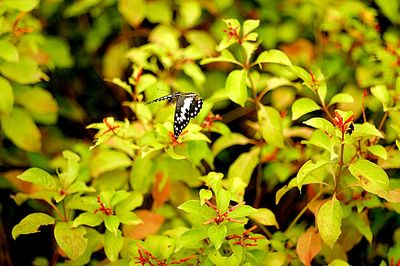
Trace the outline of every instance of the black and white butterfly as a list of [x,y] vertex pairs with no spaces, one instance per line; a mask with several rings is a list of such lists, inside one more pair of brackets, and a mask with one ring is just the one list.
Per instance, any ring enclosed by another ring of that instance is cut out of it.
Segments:
[[176,105],[174,119],[174,134],[175,138],[178,138],[182,131],[188,124],[191,118],[196,117],[202,108],[203,102],[200,96],[195,93],[186,93],[177,92],[158,98],[147,103],[149,104],[160,101],[166,100],[171,101],[176,100]]

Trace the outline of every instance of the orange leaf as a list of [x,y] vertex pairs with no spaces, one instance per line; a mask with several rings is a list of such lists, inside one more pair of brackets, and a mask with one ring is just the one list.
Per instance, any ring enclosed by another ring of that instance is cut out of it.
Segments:
[[153,204],[152,209],[154,209],[160,207],[169,199],[170,193],[171,183],[169,178],[167,176],[164,180],[162,172],[158,172],[155,177],[155,182],[152,189]]
[[303,264],[307,266],[311,265],[311,262],[314,257],[318,254],[321,249],[321,238],[319,234],[315,232],[315,228],[311,228],[308,230],[300,236],[297,242],[297,244],[296,251],[299,257]]
[[123,231],[124,236],[129,237],[135,239],[142,239],[149,235],[157,233],[157,232],[163,224],[165,219],[164,218],[164,217],[148,210],[139,210],[135,212],[136,214],[143,222],[142,224],[134,225],[124,225],[122,229]]

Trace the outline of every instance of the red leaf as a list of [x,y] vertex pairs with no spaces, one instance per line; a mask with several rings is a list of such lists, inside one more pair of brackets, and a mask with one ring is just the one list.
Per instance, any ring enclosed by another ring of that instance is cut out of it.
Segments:
[[308,230],[300,236],[297,242],[297,244],[296,251],[299,257],[303,264],[307,266],[311,265],[311,262],[314,257],[318,254],[321,249],[321,238],[319,234],[315,232],[315,228],[311,228]]
[[160,207],[169,199],[171,185],[170,180],[167,176],[165,181],[163,177],[163,176],[162,172],[158,172],[155,177],[155,182],[152,189],[153,204],[152,209],[154,209]]
[[152,212],[148,210],[137,210],[139,211],[135,211],[136,215],[143,221],[143,223],[138,225],[124,225],[123,228],[123,232],[124,236],[129,237],[135,239],[142,239],[149,235],[157,233],[160,228],[163,224],[165,219],[164,218],[164,217],[158,214]]

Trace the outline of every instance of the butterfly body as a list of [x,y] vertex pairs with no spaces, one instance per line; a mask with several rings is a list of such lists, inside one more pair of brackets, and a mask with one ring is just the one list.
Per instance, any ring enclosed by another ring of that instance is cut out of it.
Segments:
[[176,100],[176,105],[174,117],[174,134],[175,138],[178,138],[182,131],[188,124],[191,118],[196,117],[202,108],[203,102],[200,96],[195,93],[186,93],[177,92],[158,98],[147,103],[148,104],[160,101],[166,100],[171,101]]

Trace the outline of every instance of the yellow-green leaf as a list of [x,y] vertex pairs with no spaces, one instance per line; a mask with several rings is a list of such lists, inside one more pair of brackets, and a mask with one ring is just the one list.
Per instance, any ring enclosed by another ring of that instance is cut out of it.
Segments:
[[381,159],[386,160],[387,158],[387,152],[385,148],[383,146],[379,145],[372,145],[374,146],[370,146],[366,149],[374,155],[381,158]]
[[259,26],[260,22],[261,21],[257,20],[249,19],[250,20],[246,20],[243,24],[243,36],[245,36],[247,35]]
[[16,225],[14,227],[12,230],[12,235],[15,240],[19,235],[24,234],[28,234],[35,233],[39,232],[39,227],[45,225],[54,224],[55,220],[54,218],[46,214],[42,213],[34,213],[30,214],[24,218]]
[[247,75],[247,70],[242,69],[244,70],[235,70],[230,73],[226,81],[225,88],[228,94],[230,99],[234,102],[242,106],[244,106],[245,103],[247,99],[247,89],[246,85]]
[[15,107],[9,115],[5,115],[1,116],[1,125],[5,135],[17,146],[20,148],[28,151],[37,152],[41,150],[41,134],[38,128],[34,122],[31,116],[23,109],[19,107]]
[[381,102],[383,106],[383,110],[386,111],[388,107],[389,97],[389,93],[386,86],[384,85],[378,85],[371,88],[371,93]]
[[118,3],[118,8],[120,12],[127,22],[131,25],[135,27],[136,27],[142,22],[145,17],[147,8],[145,0],[134,0],[136,1],[128,0],[119,0]]
[[105,172],[118,169],[125,168],[131,165],[132,163],[131,159],[124,153],[118,151],[110,150],[97,150],[90,159],[89,166],[90,172],[92,176],[96,177]]
[[273,49],[271,50],[262,52],[258,57],[256,60],[255,64],[266,63],[275,63],[284,65],[288,66],[292,66],[292,64],[288,56],[280,50]]
[[0,77],[0,114],[4,114],[8,115],[12,111],[14,103],[14,98],[13,89],[10,83],[6,78]]
[[19,54],[17,49],[10,41],[6,40],[0,40],[0,58],[4,59],[5,61],[12,62],[18,62],[19,58]]
[[44,188],[50,189],[54,189],[58,186],[57,185],[55,178],[45,171],[39,168],[34,167],[25,171],[21,174],[17,176],[19,178],[18,179],[38,185]]
[[292,108],[292,120],[295,120],[308,113],[321,109],[319,105],[314,101],[308,98],[301,98],[297,100],[296,100],[293,105]]
[[336,242],[341,233],[342,217],[342,209],[339,201],[337,200],[335,194],[331,199],[327,201],[322,205],[318,211],[317,216],[317,221],[318,229],[320,233],[322,239],[329,247],[333,248],[333,246]]
[[212,147],[212,149],[214,156],[216,155],[223,150],[229,147],[236,145],[244,145],[249,144],[251,140],[241,134],[237,133],[229,133],[231,134],[224,135],[217,139],[214,143]]
[[260,149],[259,148],[255,148],[250,151],[251,152],[242,153],[234,162],[230,167],[228,173],[228,179],[229,179],[236,177],[240,177],[247,185],[250,181],[250,179],[254,169],[257,165],[259,162],[258,156],[259,156]]
[[383,196],[388,195],[389,191],[389,179],[385,171],[377,165],[367,160],[362,159],[357,161],[349,166],[350,173],[360,181],[360,185],[367,191],[374,194],[379,196]]
[[45,75],[40,69],[38,63],[32,59],[23,57],[17,62],[3,62],[0,66],[0,73],[8,78],[21,84],[30,84],[39,82]]
[[122,248],[123,244],[123,239],[120,233],[116,235],[108,231],[106,231],[104,235],[104,248],[107,258],[114,262],[118,260],[118,255]]
[[208,237],[216,249],[217,251],[221,246],[225,239],[227,231],[227,229],[225,225],[221,225],[213,224],[209,227],[208,232]]
[[12,8],[22,12],[28,12],[35,8],[38,4],[39,4],[40,0],[3,0],[2,3],[3,4],[10,8]]
[[79,258],[85,251],[87,246],[88,241],[89,240],[85,238],[86,230],[82,227],[71,229],[68,223],[64,222],[60,222],[56,224],[54,231],[54,235],[58,245],[68,257],[72,260]]
[[300,168],[297,174],[296,179],[299,190],[300,190],[304,182],[304,181],[308,175],[317,169],[329,163],[329,161],[318,161],[315,163],[314,163],[310,160],[309,160]]
[[334,104],[337,103],[353,103],[354,101],[354,99],[352,95],[345,93],[339,93],[335,95],[334,95],[330,101],[329,104],[329,106]]
[[278,111],[274,107],[266,106],[259,104],[258,117],[259,124],[261,128],[262,137],[271,145],[276,147],[283,148],[284,146],[282,119]]
[[257,209],[256,213],[250,215],[250,218],[260,224],[268,226],[274,226],[279,229],[279,226],[274,213],[270,210],[266,208],[259,208],[261,209]]

